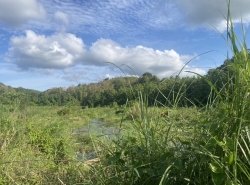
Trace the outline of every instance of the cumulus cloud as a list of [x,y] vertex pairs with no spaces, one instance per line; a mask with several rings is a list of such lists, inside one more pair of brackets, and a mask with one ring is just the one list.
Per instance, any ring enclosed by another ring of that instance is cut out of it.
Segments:
[[46,12],[42,4],[40,3],[36,0],[9,0],[0,0],[0,22],[2,22],[7,25],[13,27],[17,27],[22,25],[26,23],[27,21],[37,19],[44,19],[46,16]]
[[[125,47],[120,46],[119,44],[109,39],[99,39],[90,47],[89,54],[87,60],[83,56],[83,61],[85,61],[89,64],[100,65],[106,65],[105,61],[106,62],[110,62],[116,65],[122,65],[124,64],[128,66],[136,72],[136,75],[141,75],[146,72],[150,72],[160,77],[165,77],[170,76],[181,70],[184,65],[195,56],[188,55],[179,55],[176,51],[172,50],[166,50],[162,51],[142,46],[138,46],[133,48]],[[187,66],[183,69],[197,72],[200,74],[205,74],[205,71],[201,69],[194,67]],[[125,67],[124,69],[127,73],[132,74],[134,73],[130,69]]]
[[14,63],[19,67],[23,69],[34,68],[53,68],[57,69],[64,68],[75,65],[77,63],[78,59],[84,52],[84,45],[83,41],[79,38],[72,34],[67,33],[63,34],[56,34],[47,37],[43,35],[38,35],[30,30],[26,30],[26,36],[16,36],[11,38],[9,52],[9,56],[11,56]]
[[[117,73],[117,67],[114,65],[123,66],[123,71],[130,75],[141,75],[146,72],[149,72],[156,75],[161,78],[177,74],[187,62],[191,60],[194,56],[190,55],[181,55],[172,49],[170,50],[165,50],[161,51],[139,45],[135,47],[123,47],[113,40],[101,38],[95,42],[87,49],[81,39],[72,34],[66,33],[55,34],[50,36],[39,35],[28,29],[25,36],[17,36],[11,38],[9,51],[7,59],[15,64],[23,70],[33,69],[33,72],[38,72],[46,74],[51,74],[55,71],[51,69],[64,69],[64,79],[72,81],[78,81],[85,78],[84,75],[88,70],[86,69],[90,66],[95,67],[94,74],[99,72],[108,66],[109,70],[106,74],[108,73],[112,75]],[[200,74],[205,74],[205,71],[196,67],[187,65],[183,70],[194,71]],[[68,69],[77,65],[73,71]],[[80,64],[84,69],[78,70]],[[126,67],[127,64],[130,68]],[[111,63],[116,65],[109,64]]]
[[[182,12],[184,12],[188,21],[195,26],[204,26],[212,28],[210,24],[211,24],[216,27],[219,31],[225,31],[226,27],[226,22],[225,18],[227,17],[227,13],[228,9],[226,0],[211,0],[207,1],[203,0],[176,0],[173,2],[177,3],[180,7]],[[230,7],[233,20],[236,23],[240,23],[242,19],[244,23],[249,23],[250,21],[250,13],[249,9],[250,5],[250,1],[248,0],[233,0]]]

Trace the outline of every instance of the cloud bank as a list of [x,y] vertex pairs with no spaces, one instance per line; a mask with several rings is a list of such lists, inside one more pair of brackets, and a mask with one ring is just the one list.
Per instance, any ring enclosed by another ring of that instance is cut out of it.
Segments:
[[[39,35],[28,29],[25,36],[16,36],[11,38],[9,51],[7,56],[9,61],[11,61],[23,70],[27,70],[40,71],[44,69],[44,73],[49,74],[52,69],[66,69],[76,65],[100,67],[107,66],[114,71],[116,67],[110,63],[120,66],[125,64],[134,70],[137,75],[141,75],[146,72],[149,72],[158,76],[159,77],[168,77],[179,71],[186,63],[194,57],[190,55],[181,55],[172,49],[161,51],[139,45],[135,47],[124,47],[112,40],[100,38],[87,49],[82,39],[77,37],[73,34],[65,33],[60,33],[49,36]],[[186,66],[184,70],[189,70],[197,72],[201,74],[205,74],[205,71],[196,67]],[[129,74],[134,74],[129,68],[125,67],[124,70]],[[83,78],[83,75],[75,74],[75,77]],[[68,73],[66,79],[71,79]]]
[[[170,30],[180,28],[193,26],[193,28],[202,27],[213,29],[212,25],[220,31],[225,31],[226,27],[226,23],[225,18],[227,14],[227,1],[225,0],[159,0],[155,1],[147,0],[129,0],[123,1],[119,0],[105,1],[94,0],[88,1],[79,1],[65,0],[61,1],[41,0],[34,0],[30,1],[24,0],[0,0],[0,22],[12,27],[17,27],[28,23],[24,29],[43,30],[48,30],[52,31],[57,30],[58,24],[68,31],[76,33],[93,34],[100,36],[109,37],[114,34],[119,35],[125,34],[129,36],[133,36],[147,32],[150,29],[158,31],[161,30]],[[250,0],[235,0],[231,2],[231,12],[235,23],[241,22],[241,18],[245,23],[250,23],[250,14],[249,10],[250,4]]]

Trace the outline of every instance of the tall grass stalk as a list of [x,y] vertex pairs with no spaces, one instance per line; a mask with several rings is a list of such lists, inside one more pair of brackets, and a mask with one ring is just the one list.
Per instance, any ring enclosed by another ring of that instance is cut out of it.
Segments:
[[[227,82],[219,91],[212,82],[207,79],[206,80],[217,96],[217,100],[213,102],[212,107],[216,104],[215,109],[216,113],[212,113],[211,126],[208,133],[210,138],[203,150],[205,154],[211,157],[212,161],[210,164],[211,169],[213,173],[213,183],[218,184],[226,183],[233,184],[244,184],[249,181],[250,166],[248,157],[246,157],[249,152],[250,141],[248,135],[247,127],[249,123],[250,98],[249,94],[250,86],[250,62],[249,51],[247,47],[245,30],[242,22],[242,28],[243,42],[239,39],[235,31],[230,9],[230,0],[228,3],[227,30],[227,39],[223,38],[226,40],[233,55],[233,62],[228,66],[229,68],[227,76]],[[212,144],[215,148],[208,148]],[[219,119],[215,116],[221,116]],[[218,129],[222,129],[219,132]]]
[[[240,142],[240,138],[242,133],[242,129],[248,121],[246,116],[249,112],[250,105],[249,102],[249,94],[250,86],[249,82],[250,78],[250,67],[249,65],[250,61],[248,49],[246,43],[246,36],[242,22],[242,26],[243,42],[237,36],[234,29],[233,23],[230,12],[230,3],[228,3],[228,34],[231,44],[231,50],[234,57],[234,61],[232,65],[233,71],[234,76],[233,77],[233,84],[230,84],[233,86],[233,90],[229,89],[231,96],[227,97],[229,113],[235,116],[233,122],[229,126],[228,134],[233,136],[234,141],[233,156],[234,157],[233,164],[233,183],[235,184],[239,183],[238,170],[241,166],[239,159],[241,159],[241,154],[239,154],[238,150]],[[229,78],[229,83],[232,83],[232,82]]]

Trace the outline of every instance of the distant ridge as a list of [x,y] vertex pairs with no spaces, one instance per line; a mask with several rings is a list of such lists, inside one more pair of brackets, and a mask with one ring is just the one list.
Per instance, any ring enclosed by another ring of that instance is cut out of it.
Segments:
[[10,86],[8,86],[0,82],[0,93],[9,92],[28,92],[26,91],[35,92],[41,92],[36,90],[31,89],[27,89],[22,87],[15,88]]
[[6,92],[14,92],[15,90],[13,87],[4,85],[4,84],[0,82],[0,91],[1,93]]

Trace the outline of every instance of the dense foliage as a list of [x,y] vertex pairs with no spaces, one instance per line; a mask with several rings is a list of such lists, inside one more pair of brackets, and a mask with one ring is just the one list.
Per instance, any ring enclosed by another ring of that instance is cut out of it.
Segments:
[[[81,84],[67,88],[54,88],[41,92],[33,90],[21,88],[13,88],[0,84],[0,101],[4,104],[16,104],[21,101],[27,104],[32,105],[46,106],[51,105],[63,106],[66,105],[80,105],[85,107],[110,106],[114,104],[121,105],[127,104],[127,100],[133,101],[138,99],[138,92],[147,92],[149,99],[148,104],[151,106],[158,102],[158,105],[162,105],[171,106],[175,105],[182,106],[190,106],[195,105],[199,106],[204,105],[207,103],[210,92],[210,87],[204,79],[205,78],[209,79],[219,90],[227,83],[227,77],[230,66],[234,59],[230,60],[226,60],[223,65],[215,69],[209,70],[207,75],[203,77],[188,77],[180,78],[177,76],[168,78],[160,79],[150,73],[146,72],[140,78],[132,77],[119,77],[111,79],[106,79],[99,83],[85,84]],[[179,96],[178,102],[176,102],[176,97]]]

